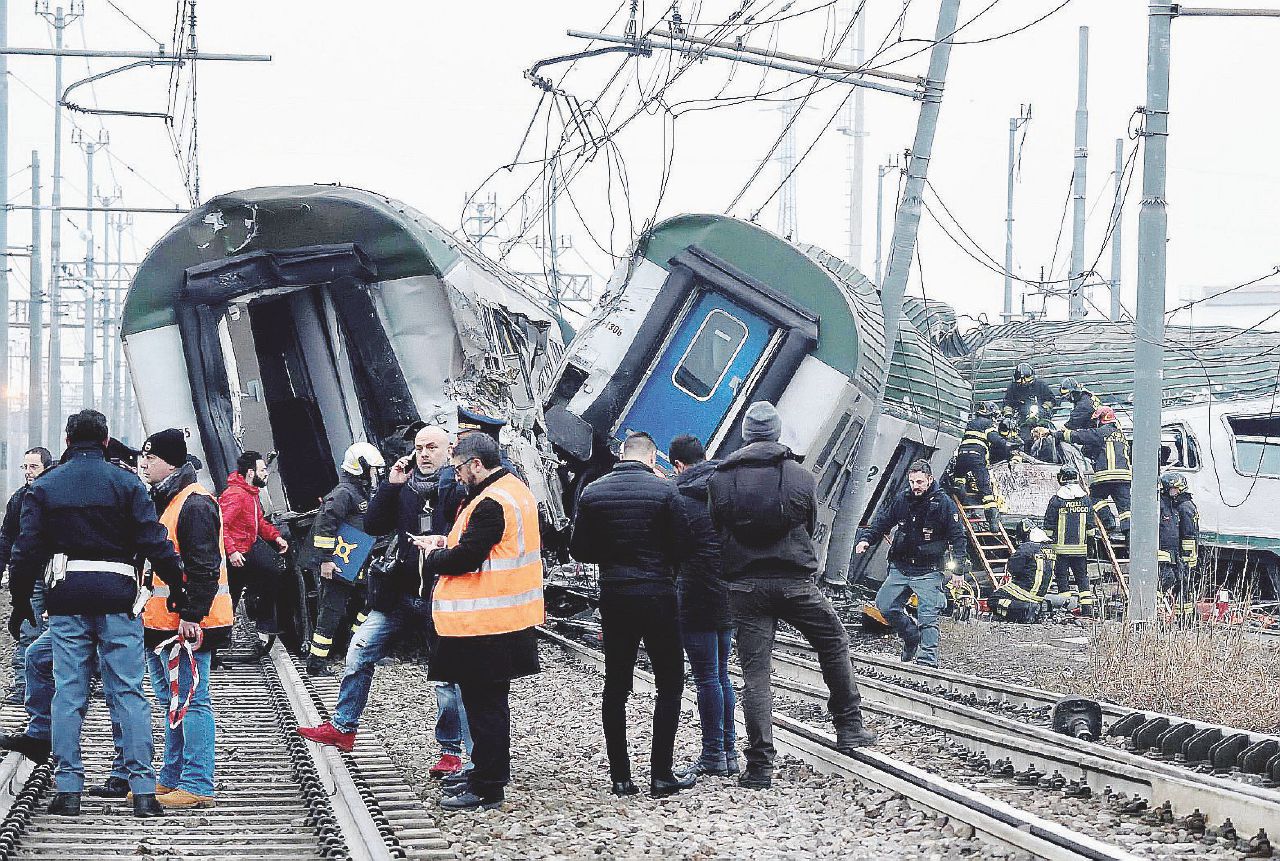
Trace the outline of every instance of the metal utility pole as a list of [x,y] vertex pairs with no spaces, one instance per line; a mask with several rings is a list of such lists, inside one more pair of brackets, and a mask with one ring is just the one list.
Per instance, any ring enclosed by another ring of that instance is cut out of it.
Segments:
[[[844,121],[840,129],[848,138],[847,154],[848,186],[848,241],[847,260],[855,269],[862,270],[863,237],[863,213],[864,201],[863,182],[865,170],[865,93],[859,88],[855,88],[852,99],[846,103]],[[850,67],[857,68],[861,66],[864,58],[866,37],[865,14],[858,14],[854,0],[846,0],[842,5],[843,24],[847,26],[856,14],[853,39],[849,41],[846,59]]]
[[1121,293],[1122,239],[1122,219],[1124,190],[1123,185],[1124,159],[1124,139],[1115,139],[1115,195],[1112,212],[1111,259],[1110,300],[1110,320],[1119,321],[1121,314]]
[[561,286],[559,269],[558,226],[558,189],[556,173],[557,164],[553,163],[550,173],[547,213],[548,241],[547,248],[549,252],[548,270],[553,303],[558,314],[560,312]]
[[[92,212],[86,214],[86,238],[84,282],[83,355],[81,408],[95,408],[95,339],[96,335],[95,308],[94,242]],[[73,139],[84,148],[86,159],[86,207],[90,209],[94,207],[94,156],[99,144],[93,141],[85,141],[79,134],[73,134]]]
[[795,172],[796,164],[796,148],[795,117],[798,110],[797,106],[789,101],[778,107],[783,119],[783,142],[775,159],[779,165],[782,187],[780,192],[777,219],[777,234],[788,239],[796,238],[798,228]]
[[960,0],[941,0],[934,43],[931,49],[928,72],[915,135],[906,169],[905,187],[897,212],[886,279],[880,291],[884,317],[884,355],[878,388],[879,396],[872,401],[851,469],[850,493],[843,499],[834,521],[826,555],[823,579],[836,586],[846,584],[857,529],[871,490],[870,469],[886,387],[896,346],[908,276],[915,250],[928,165],[930,161],[959,10]]
[[[0,419],[0,489],[8,491],[9,431],[10,411],[8,306],[9,302],[8,211],[0,212],[0,348],[0,408],[4,412]],[[8,203],[8,88],[7,57],[0,54],[0,204]],[[0,48],[7,48],[7,0],[0,0]]]
[[[111,212],[105,211],[103,215],[102,247],[104,286],[100,303],[101,353],[103,368],[101,387],[98,401],[102,412],[108,416],[109,428],[114,418],[111,413],[112,407],[112,393],[116,371],[111,360],[111,333],[114,322],[114,300],[118,286],[112,275],[111,264]],[[113,195],[98,195],[100,204],[105,208],[120,198],[120,191],[118,187]]]
[[42,239],[41,232],[42,210],[40,205],[41,193],[40,160],[38,151],[32,150],[31,158],[32,191],[30,276],[29,281],[29,356],[28,401],[28,448],[44,445],[43,412],[43,343],[42,332],[44,320],[43,307]]
[[[61,327],[63,314],[61,300],[61,220],[62,101],[63,87],[62,56],[59,52],[55,57],[55,86],[51,231],[50,236],[50,289],[49,294],[50,316],[48,413],[47,439],[57,441],[62,420],[61,364],[62,360]],[[63,48],[63,33],[66,27],[81,16],[81,8],[74,4],[68,16],[60,5],[51,16],[46,9],[36,12],[51,22],[54,29],[55,51],[60,52]]]
[[1088,118],[1087,100],[1088,90],[1088,27],[1080,26],[1079,32],[1078,87],[1075,120],[1074,172],[1073,189],[1073,239],[1071,251],[1069,298],[1069,319],[1080,319],[1086,316],[1083,292],[1085,279],[1084,266],[1084,245],[1085,239]]
[[1002,316],[1002,322],[1009,323],[1013,317],[1013,244],[1014,198],[1016,160],[1016,135],[1021,126],[1029,122],[1031,115],[1031,105],[1021,105],[1019,117],[1009,119],[1008,141],[1007,206],[1005,240],[1005,255],[1004,298]]
[[875,282],[877,289],[882,282],[883,220],[884,198],[884,181],[887,173],[898,168],[897,157],[893,156],[888,163],[879,165],[877,173],[876,224],[875,253],[874,260]]

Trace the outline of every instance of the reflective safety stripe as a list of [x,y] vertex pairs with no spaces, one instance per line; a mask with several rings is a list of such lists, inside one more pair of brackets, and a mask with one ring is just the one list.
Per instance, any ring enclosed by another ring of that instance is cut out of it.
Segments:
[[313,546],[320,549],[336,549],[336,538],[332,537],[316,536],[313,539]]
[[330,653],[330,649],[327,647],[321,647],[313,643],[309,651],[309,654],[316,657],[327,657]]
[[1006,584],[999,589],[1013,598],[1017,600],[1033,603],[1038,603],[1040,598],[1024,589],[1016,584],[1011,582]]
[[313,633],[312,641],[316,643],[327,645],[331,645],[333,641],[332,638],[326,637],[317,631]]
[[[161,582],[153,587],[152,598],[168,598],[170,594],[170,587],[166,584]],[[229,585],[225,583],[220,583],[214,597],[225,595],[230,595],[230,590]]]
[[447,600],[433,600],[433,610],[445,612],[467,612],[514,607],[535,601],[542,601],[543,589],[540,587],[521,594],[483,598]]
[[[167,601],[171,593],[168,584],[161,582],[154,585],[154,590],[144,606],[142,616],[144,628],[155,631],[176,631],[181,621],[179,614],[168,609]],[[224,556],[219,567],[217,589],[206,615],[199,623],[202,628],[220,630],[229,628],[234,621],[234,607],[231,600],[227,568]],[[212,501],[213,495],[198,483],[193,482],[177,493],[169,503],[158,519],[165,528],[171,543],[178,554],[182,552],[178,538],[178,523],[185,502],[193,495],[208,496]],[[223,530],[220,524],[216,541],[220,552],[225,548]]]
[[1157,557],[1158,562],[1168,563],[1171,564],[1173,560],[1169,551],[1163,550],[1158,550]]
[[529,552],[513,559],[488,559],[481,564],[480,571],[509,571],[540,562],[542,557],[540,552]]

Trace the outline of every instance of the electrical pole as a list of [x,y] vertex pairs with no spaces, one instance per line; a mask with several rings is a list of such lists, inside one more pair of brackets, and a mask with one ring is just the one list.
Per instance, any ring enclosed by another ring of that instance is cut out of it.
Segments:
[[897,156],[892,156],[888,163],[879,165],[877,172],[876,229],[874,265],[875,275],[875,283],[878,289],[882,282],[883,219],[884,199],[884,180],[887,173],[898,169]]
[[1124,139],[1115,139],[1115,194],[1112,213],[1111,261],[1110,298],[1110,319],[1117,322],[1121,316],[1121,293],[1122,237],[1122,219],[1124,190],[1123,185],[1124,159]]
[[[849,138],[847,147],[848,191],[848,240],[847,261],[857,270],[862,271],[863,235],[863,209],[864,205],[863,182],[865,167],[865,95],[861,88],[855,88],[852,99],[846,103],[844,121],[841,131]],[[846,0],[842,5],[843,23],[846,27],[853,22],[854,38],[850,40],[846,60],[850,67],[857,68],[861,66],[865,55],[865,43],[866,37],[865,14],[858,14],[854,0]]]
[[[117,438],[127,441],[132,441],[134,422],[134,411],[132,405],[132,384],[131,375],[122,361],[122,340],[119,334],[119,320],[117,320],[117,332],[112,345],[113,356],[112,361],[116,371],[112,400],[112,413],[118,429],[115,433]],[[117,266],[123,276],[122,236],[125,229],[132,224],[132,214],[122,214],[115,219]],[[122,317],[124,301],[122,297],[117,299],[117,318]]]
[[1088,42],[1089,30],[1087,26],[1080,26],[1079,31],[1078,83],[1075,131],[1073,197],[1073,239],[1071,251],[1069,298],[1069,319],[1080,319],[1086,316],[1083,292],[1086,273],[1083,273],[1086,211],[1086,194],[1088,118],[1087,100],[1088,88]]
[[[0,421],[0,489],[8,492],[9,434],[10,413],[9,344],[8,310],[9,304],[8,210],[0,213],[0,264],[0,347],[0,407],[3,411]],[[8,87],[7,56],[0,55],[0,205],[8,203]],[[7,20],[7,0],[0,0],[0,48],[8,47]]]
[[[86,212],[84,277],[83,356],[81,409],[96,407],[94,390],[95,378],[96,350],[94,247],[92,211]],[[84,148],[86,159],[86,206],[90,211],[94,205],[94,156],[99,144],[93,141],[84,141],[81,135],[73,132],[73,140]]]
[[795,117],[798,109],[795,104],[787,102],[778,107],[783,119],[783,143],[775,160],[779,163],[781,188],[777,218],[777,234],[789,240],[795,239],[798,230],[796,204],[796,184],[795,180],[796,152]]
[[1019,117],[1009,119],[1008,142],[1007,203],[1005,247],[1004,297],[1002,319],[1003,323],[1009,323],[1013,317],[1013,245],[1014,197],[1016,158],[1016,135],[1019,128],[1031,119],[1031,105],[1021,105]]
[[[115,371],[111,358],[111,333],[114,320],[114,311],[117,283],[113,278],[110,262],[111,258],[111,212],[103,211],[102,251],[103,261],[103,293],[100,301],[101,351],[103,370],[100,394],[98,399],[100,411],[108,416],[109,426],[115,428],[109,423],[115,420],[111,413]],[[105,208],[109,206],[121,197],[120,191],[117,187],[114,194],[98,196],[100,205]]]
[[901,202],[898,206],[886,279],[880,293],[884,317],[884,353],[876,397],[872,400],[851,470],[852,480],[836,514],[828,544],[823,579],[836,586],[846,584],[857,529],[871,489],[870,470],[886,388],[897,341],[908,277],[915,250],[928,165],[931,157],[960,4],[960,0],[941,0],[934,43],[931,49],[929,65],[915,136],[906,168],[906,179]]
[[[48,395],[48,422],[47,439],[51,441],[58,438],[62,419],[61,364],[62,358],[61,327],[63,314],[61,300],[61,225],[62,95],[63,91],[62,54],[55,54],[55,86],[51,231],[50,236],[50,288],[49,295],[50,317]],[[63,51],[63,32],[68,25],[81,16],[82,6],[77,7],[74,1],[69,15],[65,15],[62,6],[57,7],[51,18],[46,7],[37,13],[50,20],[54,29],[55,51]]]
[[42,387],[43,369],[43,279],[41,253],[42,246],[41,225],[42,220],[40,163],[39,152],[33,149],[31,156],[32,190],[30,276],[29,281],[29,357],[28,398],[28,448],[44,445],[43,420],[43,391]]

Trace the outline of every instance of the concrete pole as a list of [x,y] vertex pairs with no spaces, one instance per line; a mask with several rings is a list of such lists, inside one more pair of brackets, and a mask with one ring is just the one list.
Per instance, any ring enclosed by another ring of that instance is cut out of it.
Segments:
[[[8,492],[9,428],[12,400],[10,396],[9,361],[9,263],[12,258],[7,256],[9,247],[8,230],[9,213],[7,206],[9,197],[8,184],[8,95],[7,56],[0,53],[0,255],[7,255],[0,258],[0,348],[0,408],[4,412],[0,417],[0,489]],[[0,48],[7,48],[7,0],[0,0]]]
[[41,198],[40,160],[38,151],[32,150],[31,157],[32,189],[30,278],[29,307],[28,313],[29,323],[28,434],[28,448],[44,445],[43,406],[43,332],[44,318],[41,223],[42,219]]
[[1012,276],[1013,260],[1014,187],[1016,148],[1016,135],[1019,123],[1017,119],[1010,118],[1008,132],[1007,183],[1007,205],[1005,225],[1005,267],[1002,322],[1009,323],[1013,317],[1013,280]]
[[[849,173],[848,262],[855,268],[862,272],[865,154],[865,94],[862,88],[855,88],[852,99],[851,122],[848,127],[850,136]],[[861,66],[865,55],[866,31],[865,13],[858,14],[854,27],[854,36],[849,57],[849,64],[855,68]]]
[[1117,322],[1121,316],[1122,223],[1123,202],[1124,139],[1115,139],[1115,197],[1113,205],[1112,218],[1114,224],[1111,240],[1110,319]]
[[[47,438],[51,443],[59,439],[63,421],[61,364],[62,358],[61,332],[62,316],[60,272],[61,260],[61,170],[62,148],[62,114],[61,101],[63,88],[62,57],[60,53],[55,58],[55,87],[51,230],[50,235],[50,285],[49,298],[50,316],[48,390],[48,423]],[[66,23],[62,7],[56,7],[54,21],[55,47],[60,52],[63,47],[63,32]]]
[[[86,238],[84,294],[83,343],[83,366],[81,408],[92,408],[96,407],[94,383],[95,379],[96,348],[94,247],[92,211],[86,213]],[[86,156],[86,207],[90,209],[94,206],[93,192],[94,184],[94,157],[97,146],[94,142],[86,142],[84,147]]]
[[877,438],[882,406],[902,315],[902,307],[915,248],[922,208],[922,198],[938,120],[960,4],[960,0],[941,0],[934,44],[932,48],[916,132],[906,169],[906,179],[902,199],[898,207],[887,274],[881,292],[884,321],[885,348],[877,395],[872,401],[851,469],[850,493],[843,499],[834,521],[826,555],[823,579],[834,585],[846,585],[856,532],[871,491],[870,472],[872,452]]
[[1165,324],[1167,216],[1166,185],[1171,23],[1177,7],[1167,4],[1152,4],[1149,8],[1149,36],[1144,131],[1143,186],[1139,220],[1135,355],[1134,421],[1129,621],[1139,623],[1155,620],[1158,567],[1157,563],[1159,511],[1157,488],[1161,422]]
[[[103,243],[102,247],[104,283],[100,309],[101,351],[103,369],[100,393],[98,400],[100,411],[107,415],[109,423],[112,419],[111,412],[111,391],[113,384],[113,370],[110,358],[110,337],[113,313],[113,300],[116,284],[112,279],[110,260],[110,234],[111,212],[103,212]],[[103,198],[104,205],[109,199]]]
[[878,288],[882,282],[883,214],[884,199],[883,190],[885,176],[892,165],[880,165],[878,167],[877,186],[876,219],[876,242],[874,262],[875,276],[875,283]]
[[1088,117],[1087,103],[1088,89],[1088,27],[1081,26],[1079,32],[1078,86],[1075,128],[1073,199],[1073,239],[1072,243],[1069,300],[1069,319],[1079,319],[1086,316],[1083,292],[1085,276],[1084,272],[1085,238]]

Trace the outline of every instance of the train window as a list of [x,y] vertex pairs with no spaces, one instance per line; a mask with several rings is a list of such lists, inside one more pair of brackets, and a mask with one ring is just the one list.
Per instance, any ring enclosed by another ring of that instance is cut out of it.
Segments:
[[863,422],[853,419],[831,458],[818,483],[817,492],[818,498],[827,503],[832,509],[838,508],[849,482],[852,454],[860,438],[863,428]]
[[1237,471],[1244,475],[1263,475],[1280,477],[1280,417],[1267,416],[1247,417],[1228,417],[1227,422],[1232,431],[1236,466]]
[[1197,442],[1184,424],[1162,426],[1161,437],[1161,468],[1168,467],[1192,470],[1200,468],[1200,455]]
[[723,311],[718,309],[710,312],[702,322],[697,332],[673,373],[673,384],[699,401],[707,401],[716,389],[747,338],[748,330],[745,324]]
[[814,466],[815,470],[821,469],[830,457],[835,446],[840,439],[841,435],[851,418],[851,413],[845,413],[840,419],[833,431],[826,441],[815,462]]

